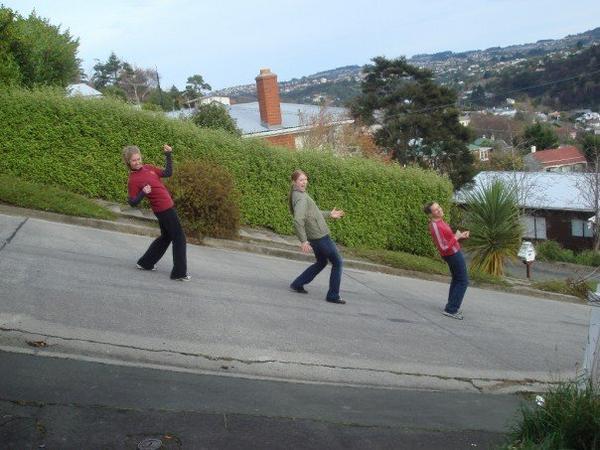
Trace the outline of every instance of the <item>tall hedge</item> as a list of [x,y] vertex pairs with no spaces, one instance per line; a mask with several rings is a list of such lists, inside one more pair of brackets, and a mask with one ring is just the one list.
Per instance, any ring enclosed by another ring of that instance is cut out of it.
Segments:
[[242,139],[220,131],[200,129],[191,123],[167,118],[160,113],[138,110],[117,101],[106,99],[65,98],[61,92],[49,90],[26,91],[13,89],[0,92],[0,132],[1,146],[0,171],[38,182],[58,185],[83,195],[121,202],[125,202],[127,172],[120,155],[122,147],[129,144],[138,145],[142,150],[145,162],[163,165],[162,144],[167,142],[174,147],[174,176],[177,176],[177,162],[187,159],[208,159],[227,168],[234,178],[240,197],[242,223],[253,226],[264,226],[280,233],[293,233],[292,224],[286,205],[290,173],[300,167],[309,175],[309,192],[322,209],[341,208],[347,212],[345,219],[331,222],[332,234],[337,241],[345,245],[408,251],[417,254],[433,254],[433,249],[427,231],[426,218],[420,209],[425,202],[435,199],[446,207],[450,202],[452,187],[449,181],[429,171],[383,164],[360,158],[343,158],[316,151],[293,151],[272,147],[259,140]]

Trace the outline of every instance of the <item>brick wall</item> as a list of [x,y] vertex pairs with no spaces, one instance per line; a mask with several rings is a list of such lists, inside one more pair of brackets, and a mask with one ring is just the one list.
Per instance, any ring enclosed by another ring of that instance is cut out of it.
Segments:
[[286,147],[291,149],[295,149],[295,134],[286,134],[282,135],[271,136],[263,138],[268,142],[274,145]]

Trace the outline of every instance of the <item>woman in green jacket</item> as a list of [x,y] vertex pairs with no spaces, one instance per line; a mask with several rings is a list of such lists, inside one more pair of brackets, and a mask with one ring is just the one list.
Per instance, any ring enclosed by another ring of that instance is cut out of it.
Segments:
[[330,232],[324,218],[338,219],[344,216],[344,212],[335,208],[331,211],[320,211],[314,201],[306,192],[306,187],[308,183],[308,178],[304,172],[296,169],[291,176],[292,184],[289,196],[289,209],[294,218],[294,224],[297,236],[301,243],[301,250],[305,253],[314,252],[317,261],[309,267],[291,283],[290,288],[296,292],[307,293],[304,286],[312,281],[325,267],[329,260],[332,264],[329,285],[326,301],[333,303],[342,304],[346,303],[339,295],[343,263],[335,244],[329,236]]

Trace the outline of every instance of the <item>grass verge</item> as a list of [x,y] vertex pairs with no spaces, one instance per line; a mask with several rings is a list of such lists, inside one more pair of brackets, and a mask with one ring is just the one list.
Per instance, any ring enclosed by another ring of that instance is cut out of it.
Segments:
[[[426,257],[404,252],[384,250],[362,249],[345,249],[344,253],[348,255],[366,259],[372,262],[400,269],[439,275],[449,275],[448,265],[440,259]],[[469,276],[472,282],[483,284],[492,284],[502,286],[509,286],[509,284],[501,278],[490,275],[477,271],[469,270]]]
[[600,386],[589,384],[583,389],[579,389],[575,383],[565,382],[554,387],[543,396],[545,401],[542,407],[532,403],[522,406],[518,423],[513,428],[510,438],[511,442],[502,448],[506,450],[521,449],[583,449],[600,449]]
[[56,187],[30,182],[5,174],[0,174],[0,201],[16,206],[53,212],[74,216],[105,219],[112,219],[116,218],[116,214],[86,198],[80,195],[69,192]]
[[588,292],[593,290],[593,283],[590,281],[568,279],[566,280],[554,280],[540,281],[532,283],[533,288],[545,291],[569,295],[577,297],[583,300],[587,300]]

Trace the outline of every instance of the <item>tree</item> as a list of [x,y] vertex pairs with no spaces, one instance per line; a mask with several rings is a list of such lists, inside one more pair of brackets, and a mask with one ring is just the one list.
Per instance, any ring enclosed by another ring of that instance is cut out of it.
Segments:
[[130,66],[126,66],[120,75],[118,82],[118,84],[125,92],[129,100],[141,105],[152,91],[157,89],[157,72],[153,69],[130,68]]
[[124,68],[125,63],[118,58],[114,52],[112,52],[105,63],[98,62],[93,66],[94,72],[92,76],[92,81],[96,89],[102,89],[107,86],[115,85],[119,79],[121,72]]
[[200,127],[218,129],[222,129],[226,131],[237,135],[241,135],[240,131],[237,127],[234,119],[232,119],[224,105],[214,102],[202,104],[197,107],[196,111],[192,117],[193,122]]
[[558,145],[559,141],[557,136],[553,129],[549,126],[536,122],[536,123],[525,128],[522,138],[522,142],[529,146],[536,146],[537,150],[542,150],[556,147]]
[[487,186],[479,187],[467,193],[466,200],[467,213],[465,219],[465,223],[470,232],[470,239],[464,241],[465,248],[473,255],[472,267],[493,275],[500,276],[504,275],[504,263],[507,258],[516,258],[520,246],[522,234],[522,227],[519,221],[519,213],[516,194],[513,189],[497,179]]
[[365,66],[364,71],[365,77],[361,84],[361,93],[350,105],[352,114],[368,125],[374,126],[376,143],[390,153],[393,158],[404,164],[416,163],[422,166],[431,168],[450,177],[456,189],[472,179],[474,173],[473,158],[466,145],[470,138],[470,132],[458,122],[459,112],[456,106],[456,92],[446,87],[437,85],[433,80],[432,71],[411,66],[404,58],[389,60],[383,57],[377,57],[373,59],[374,64]]
[[588,163],[588,167],[577,187],[581,196],[587,205],[592,209],[595,218],[593,223],[594,237],[593,250],[600,251],[600,157],[600,136],[593,135],[589,134],[584,137],[583,142],[583,149]]
[[196,74],[188,78],[185,90],[185,96],[188,100],[192,100],[201,96],[204,91],[209,91],[212,89],[210,85],[204,81],[202,75]]
[[80,71],[80,60],[76,57],[79,43],[77,39],[73,39],[68,31],[61,32],[60,27],[51,25],[48,20],[41,18],[32,12],[26,19],[5,7],[0,6],[0,83],[20,85],[30,87],[41,85],[54,85],[64,87],[78,78]]

